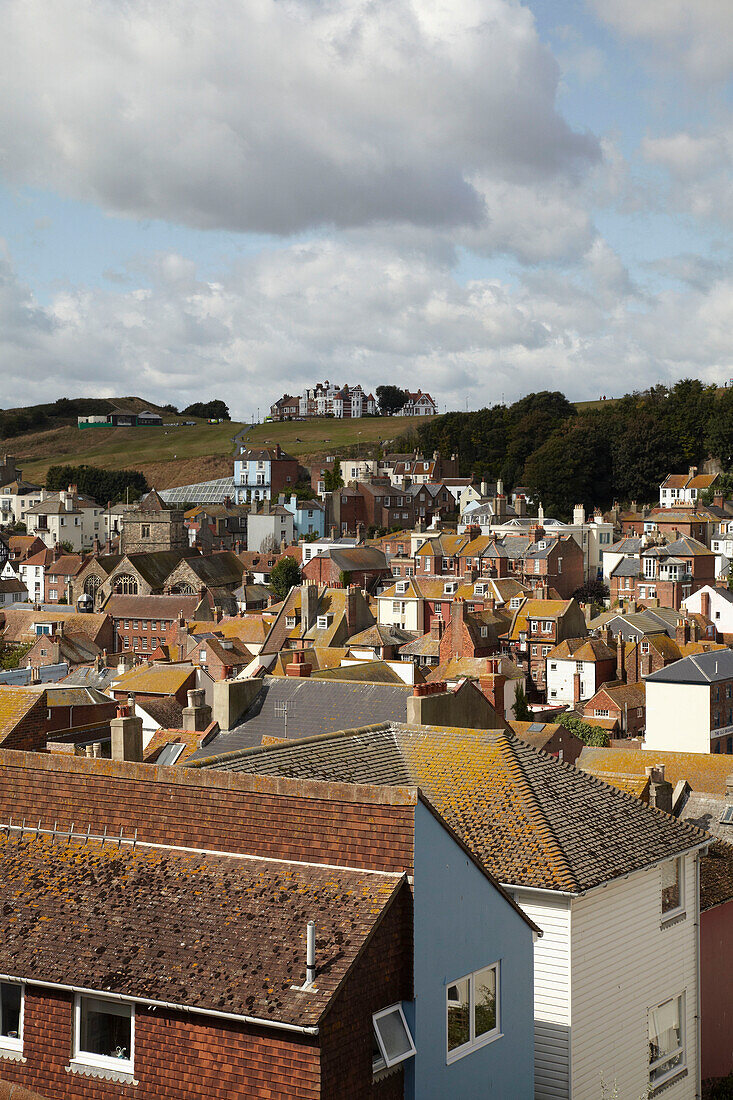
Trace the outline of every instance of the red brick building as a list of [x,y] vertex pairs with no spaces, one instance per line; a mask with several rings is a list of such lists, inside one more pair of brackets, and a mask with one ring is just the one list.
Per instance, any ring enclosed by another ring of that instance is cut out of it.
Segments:
[[346,584],[355,584],[362,588],[373,590],[382,578],[391,576],[391,571],[387,564],[385,554],[375,547],[365,546],[334,548],[313,557],[302,567],[302,579],[332,586],[344,583],[344,576],[347,576]]
[[609,580],[611,603],[638,602],[657,600],[659,605],[679,610],[684,599],[707,585],[713,585],[715,580],[715,555],[701,542],[694,538],[684,536],[671,543],[642,548],[638,557],[629,557],[620,561],[611,574]]

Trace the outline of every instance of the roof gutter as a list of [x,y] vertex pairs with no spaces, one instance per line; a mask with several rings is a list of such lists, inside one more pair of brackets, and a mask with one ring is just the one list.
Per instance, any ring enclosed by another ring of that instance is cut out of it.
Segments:
[[27,978],[17,975],[0,974],[0,981],[5,981],[19,983],[86,996],[101,997],[132,1005],[139,1004],[152,1008],[160,1008],[183,1013],[202,1015],[257,1026],[312,1036],[319,1035],[319,1026],[304,1026],[211,1009],[195,1007],[175,1003],[128,995],[102,990],[45,981],[34,978]]

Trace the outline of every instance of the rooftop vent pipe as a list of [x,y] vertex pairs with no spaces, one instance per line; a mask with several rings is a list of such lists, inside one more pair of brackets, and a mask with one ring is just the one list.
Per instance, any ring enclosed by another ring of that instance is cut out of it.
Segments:
[[313,985],[315,981],[316,972],[315,955],[315,922],[310,920],[307,924],[307,948],[306,971],[306,986],[309,987]]

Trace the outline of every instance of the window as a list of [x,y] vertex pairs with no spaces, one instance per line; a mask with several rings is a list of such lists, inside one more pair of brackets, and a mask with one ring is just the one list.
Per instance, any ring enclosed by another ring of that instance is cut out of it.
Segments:
[[641,641],[641,654],[649,654],[650,645],[648,641]]
[[684,910],[683,867],[682,857],[661,864],[661,901],[662,915],[665,920],[678,915]]
[[0,986],[0,1052],[22,1051],[23,1031],[24,987],[18,983],[2,982]]
[[655,1088],[681,1070],[685,1066],[684,1032],[683,1024],[685,999],[683,994],[663,1003],[649,1012],[649,1079],[651,1086]]
[[609,718],[609,709],[600,709],[596,708],[594,711],[594,715],[598,717]]
[[446,1005],[447,1019],[447,1061],[450,1063],[499,1036],[499,964],[496,963],[448,985]]
[[325,615],[317,616],[317,629],[327,629],[329,622],[329,616]]
[[134,1060],[134,1006],[106,999],[77,995],[75,1006],[74,1062],[103,1069],[107,1069],[117,1077],[127,1072],[132,1076]]
[[576,672],[581,673],[583,672],[583,661],[577,661],[575,662]]
[[150,538],[150,524],[141,524],[141,538],[145,539]]
[[[555,662],[551,662],[550,665],[550,670],[552,671],[556,671],[557,669],[557,665]],[[553,694],[555,694],[554,691]]]
[[296,626],[296,616],[286,616],[286,627],[290,629]]
[[400,1004],[396,1004],[373,1015],[373,1047],[372,1066],[375,1073],[383,1069],[388,1069],[414,1055],[416,1051],[413,1040]]

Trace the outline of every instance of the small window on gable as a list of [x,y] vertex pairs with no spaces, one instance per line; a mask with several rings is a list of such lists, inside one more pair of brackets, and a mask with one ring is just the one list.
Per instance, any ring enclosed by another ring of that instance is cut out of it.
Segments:
[[373,1022],[373,1044],[372,1067],[375,1074],[383,1069],[388,1069],[404,1061],[415,1054],[416,1050],[412,1036],[400,1004],[395,1004],[374,1014],[372,1018]]

